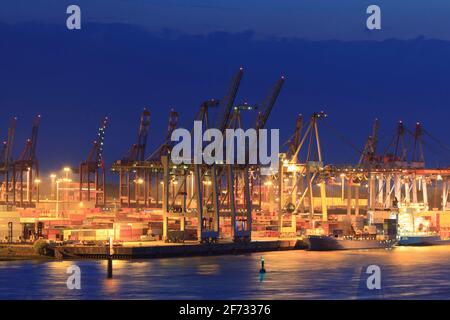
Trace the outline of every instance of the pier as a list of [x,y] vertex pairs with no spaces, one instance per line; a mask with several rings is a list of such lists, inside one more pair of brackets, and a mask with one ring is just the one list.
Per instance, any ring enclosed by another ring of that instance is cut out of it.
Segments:
[[[295,239],[291,240],[274,240],[256,241],[246,244],[228,242],[230,243],[204,244],[200,245],[194,242],[183,244],[168,244],[162,243],[150,245],[135,245],[129,244],[125,246],[120,246],[114,247],[114,252],[113,259],[145,259],[175,257],[214,255],[235,254],[242,254],[258,252],[295,250],[301,250],[307,247],[303,241]],[[108,249],[103,246],[65,246],[61,247],[54,247],[54,257],[57,259],[106,259],[109,257]]]

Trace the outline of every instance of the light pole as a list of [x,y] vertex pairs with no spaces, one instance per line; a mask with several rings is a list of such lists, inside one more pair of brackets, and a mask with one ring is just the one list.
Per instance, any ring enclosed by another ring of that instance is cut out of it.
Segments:
[[172,200],[175,205],[176,195],[176,186],[178,185],[178,181],[177,180],[173,180],[172,183]]
[[62,189],[66,191],[66,193],[65,191],[67,197],[66,197],[64,201],[68,202],[69,201],[68,197],[68,193],[69,187],[67,184],[73,181],[70,179],[62,178],[64,179],[60,179],[56,180],[56,213],[58,217],[59,215],[59,211],[60,195],[59,197],[60,186],[59,186],[61,182],[65,183],[66,184],[65,188]]
[[63,181],[64,183],[65,181],[65,197],[64,201],[67,202],[69,202],[70,201],[69,196],[69,190],[71,190],[71,188],[70,184],[72,181],[72,179],[68,179],[64,178]]
[[56,178],[56,174],[50,174],[51,182],[51,199],[54,200],[55,200],[55,186],[56,186],[55,182]]
[[69,175],[71,172],[71,168],[69,167],[64,167],[63,170],[65,174],[65,178],[63,179],[66,183],[65,186],[66,191],[65,192],[65,201],[68,201],[69,195],[68,187],[68,183],[66,182],[71,182],[70,178],[69,180]]
[[59,214],[59,183],[62,181],[59,179],[57,180],[56,181],[56,215],[58,218]]
[[35,202],[39,203],[40,197],[40,185],[41,181],[38,177],[37,179],[34,180],[36,181],[34,181],[36,185],[37,201]]
[[344,201],[345,193],[345,176],[346,178],[345,174],[341,174],[340,176],[341,180],[341,199],[342,203]]
[[31,169],[32,168],[28,167],[27,172],[27,184],[26,197],[26,201],[30,201],[30,186],[31,180],[30,182],[31,178]]
[[140,190],[140,185],[141,187],[144,183],[144,180],[142,178],[138,178],[135,182],[136,182],[136,190],[135,194],[136,200],[136,204],[140,203],[139,202]]

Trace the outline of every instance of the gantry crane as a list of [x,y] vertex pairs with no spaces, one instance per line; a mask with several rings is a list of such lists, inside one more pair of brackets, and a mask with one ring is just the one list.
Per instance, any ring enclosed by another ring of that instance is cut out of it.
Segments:
[[[222,175],[227,171],[226,180],[226,191],[220,202],[222,204],[227,200],[227,205],[231,211],[231,227],[233,241],[242,241],[247,242],[251,240],[252,222],[252,214],[253,208],[252,197],[254,181],[250,181],[250,173],[251,167],[259,167],[259,151],[256,159],[257,163],[251,165],[248,160],[242,165],[232,163],[225,166],[222,171],[217,180],[219,184],[222,182]],[[264,129],[268,119],[283,86],[285,79],[283,75],[277,81],[266,98],[261,105],[252,106],[245,103],[234,107],[234,111],[226,126],[231,129],[242,129],[240,115],[242,110],[259,110],[254,127],[256,131],[256,144],[258,147],[258,142],[259,130]],[[240,206],[236,200],[239,195],[244,195]],[[249,157],[249,148],[246,148],[246,153]],[[258,180],[261,187],[261,175]],[[248,146],[252,148],[255,146]]]
[[405,138],[406,130],[403,121],[399,121],[397,124],[397,127],[392,139],[386,150],[384,158],[384,166],[397,167],[402,167],[406,166],[407,160],[407,150],[405,142]]
[[[184,216],[195,202],[195,208],[191,211],[196,213],[197,221],[197,236],[200,242],[213,242],[217,241],[219,234],[219,198],[217,178],[217,167],[215,163],[210,165],[199,163],[198,158],[202,156],[203,145],[201,143],[194,152],[194,163],[189,170],[189,166],[181,166],[178,170],[177,176],[181,176],[181,184],[176,180],[170,178],[171,169],[168,156],[163,156],[161,160],[164,168],[163,185],[165,187],[163,201],[164,224],[163,229],[163,238],[167,241],[169,236],[168,229],[168,221],[169,217],[175,218],[174,214],[175,202],[178,196],[182,196],[181,220],[184,221]],[[232,115],[234,103],[243,74],[242,66],[236,73],[233,78],[230,86],[223,99],[210,99],[205,101],[200,105],[200,109],[195,119],[201,122],[203,131],[213,128],[220,130],[220,132],[224,132],[227,124]],[[211,126],[210,109],[215,109],[220,115],[216,120],[216,126]],[[189,196],[187,192],[187,176],[190,176],[191,183]],[[172,188],[172,201],[170,201],[170,191]],[[178,183],[175,191],[174,183]],[[181,218],[177,212],[176,217]]]
[[370,167],[376,165],[380,160],[377,154],[378,137],[379,125],[379,120],[375,119],[373,123],[371,135],[367,139],[363,152],[358,163],[358,167]]
[[146,160],[147,168],[142,171],[140,180],[142,183],[136,185],[136,200],[139,201],[140,191],[140,187],[143,187],[144,202],[144,206],[147,207],[152,204],[152,189],[154,185],[155,203],[156,207],[159,207],[160,186],[161,176],[161,171],[156,168],[161,166],[161,158],[164,156],[169,156],[175,143],[172,139],[172,134],[178,125],[179,117],[179,113],[172,108],[169,113],[167,131],[166,136],[163,142]]
[[177,127],[179,119],[179,113],[173,109],[171,109],[169,113],[169,116],[167,132],[165,139],[161,145],[147,158],[147,160],[160,161],[161,156],[168,155],[170,152],[175,142],[171,140],[171,137],[173,132]]
[[[13,193],[13,202],[20,205],[22,208],[25,204],[24,199],[24,174],[26,174],[26,201],[30,206],[32,203],[34,177],[39,178],[39,165],[36,153],[38,135],[41,118],[41,115],[37,115],[34,119],[30,138],[26,140],[25,146],[17,161],[13,161],[13,179],[12,183]],[[20,199],[17,202],[17,192]]]
[[[91,192],[94,191],[95,205],[97,207],[106,205],[106,180],[105,163],[103,157],[105,134],[108,121],[108,117],[106,117],[102,120],[98,129],[97,138],[93,143],[93,145],[85,161],[81,162],[79,166],[79,197],[81,202],[85,199],[91,202]],[[82,196],[86,193],[86,197]],[[92,182],[92,175],[94,179]],[[93,189],[91,188],[93,183]]]
[[137,140],[137,143],[133,145],[125,157],[122,161],[127,162],[144,161],[148,135],[148,132],[150,124],[150,111],[145,107],[141,114]]
[[[217,178],[218,172],[217,166],[214,162],[211,166],[202,166],[198,164],[194,164],[194,175],[196,183],[196,189],[197,203],[199,216],[198,221],[198,235],[201,242],[213,242],[217,241],[219,234],[219,215],[220,217],[219,183]],[[240,67],[233,78],[230,86],[224,98],[219,101],[218,109],[221,115],[218,119],[216,127],[223,135],[233,115],[233,108],[237,94],[244,72],[243,67]],[[209,174],[211,190],[208,192],[204,187],[203,182],[204,176]],[[205,130],[209,129],[208,118],[203,116],[203,122],[205,122]]]
[[292,158],[296,151],[299,145],[302,131],[303,129],[303,116],[304,115],[300,114],[297,117],[296,122],[295,129],[293,134],[289,140],[288,143],[288,158]]
[[[308,125],[302,135],[302,138],[297,140],[295,144],[296,148],[291,148],[288,159],[281,159],[278,175],[279,189],[279,211],[291,211],[291,213],[297,212],[302,205],[306,196],[309,201],[309,217],[313,220],[314,214],[313,180],[318,180],[318,184],[320,188],[322,215],[322,220],[326,221],[328,217],[326,201],[326,196],[325,181],[319,177],[320,173],[323,168],[323,160],[318,125],[318,121],[327,117],[326,113],[322,111],[312,115]],[[303,179],[297,175],[306,176],[306,188],[301,191],[300,199],[297,200],[297,196],[292,196],[292,199],[286,200],[284,194],[284,174],[290,171],[294,177],[291,193],[298,193],[299,185],[298,180]],[[307,141],[307,147],[305,159],[303,162],[298,158],[303,147]],[[297,127],[300,127],[298,134],[303,126],[297,123]],[[297,118],[297,122],[302,121]]]
[[11,171],[13,162],[12,156],[12,152],[16,125],[17,117],[13,117],[11,120],[6,139],[2,144],[2,149],[0,153],[0,174],[3,175],[3,183],[1,189],[2,196],[0,198],[0,202],[9,203],[9,194],[11,189],[10,178]]
[[[138,133],[137,142],[133,144],[126,156],[120,160],[116,162],[116,166],[120,168],[119,171],[120,178],[119,187],[119,194],[120,204],[123,205],[123,199],[125,198],[129,207],[131,204],[131,197],[132,185],[139,181],[141,172],[132,168],[136,163],[144,161],[148,135],[150,124],[150,111],[145,107],[141,114]],[[126,189],[126,194],[124,194],[124,189]]]
[[425,167],[425,160],[423,148],[423,142],[424,130],[420,122],[416,122],[415,130],[413,136],[414,140],[413,145],[412,161],[411,165],[416,168],[421,167]]
[[[209,234],[205,230],[213,227],[212,223],[207,222],[204,214],[204,210],[211,211],[212,207],[204,198],[205,186],[205,177],[210,175],[202,165],[195,164],[191,166],[181,165],[172,170],[170,167],[170,159],[169,154],[162,154],[160,159],[163,170],[163,178],[161,182],[164,188],[162,205],[163,213],[163,239],[170,242],[173,233],[168,231],[168,225],[169,219],[180,219],[180,229],[184,234],[184,225],[187,214],[194,215],[197,219],[197,237],[201,242],[210,241]],[[194,120],[200,121],[205,128],[209,128],[210,121],[209,116],[211,108],[217,108],[220,104],[219,99],[210,99],[201,103],[199,111]],[[195,156],[202,156],[202,150],[192,158],[194,159],[187,159],[196,163]],[[159,191],[159,179],[156,182],[156,191]],[[177,205],[178,198],[181,198],[181,204]],[[188,154],[181,154],[183,158],[188,157]],[[169,132],[172,128],[169,124]],[[188,177],[190,182],[188,188]],[[200,144],[199,148],[203,148]]]
[[[296,119],[295,127],[294,132],[291,136],[287,142],[287,159],[291,159],[290,160],[291,167],[297,167],[298,157],[293,157],[299,147],[301,141],[303,128],[304,124],[304,119],[302,114],[299,114]],[[303,179],[301,175],[304,172],[298,171],[294,171],[292,174],[292,183],[291,202],[286,204],[285,208],[283,208],[286,212],[294,213],[295,209],[295,204],[297,204],[298,198],[297,196],[299,192],[303,192],[304,186]],[[300,212],[304,213],[304,202],[302,201],[297,209],[296,213]],[[274,196],[272,194],[271,199],[272,204]],[[268,185],[272,185],[272,181],[270,181]]]

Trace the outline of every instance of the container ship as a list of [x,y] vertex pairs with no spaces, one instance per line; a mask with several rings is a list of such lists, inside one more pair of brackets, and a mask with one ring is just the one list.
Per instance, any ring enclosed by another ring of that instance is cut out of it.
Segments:
[[395,219],[383,219],[383,223],[373,224],[368,224],[368,221],[362,217],[353,217],[350,219],[344,219],[334,224],[330,222],[324,230],[325,234],[318,235],[313,233],[307,237],[308,247],[310,251],[354,250],[365,249],[383,249],[390,248],[396,244],[396,233],[397,223]]
[[426,207],[422,208],[417,206],[409,205],[409,206],[401,206],[398,215],[398,241],[397,245],[402,246],[423,246],[446,245],[450,245],[450,239],[442,239],[440,234],[435,229],[432,224],[436,224],[436,220],[437,212],[429,212]]
[[403,235],[399,236],[399,239],[397,245],[402,246],[424,246],[445,245],[450,245],[450,239],[443,240],[440,235],[436,234],[419,234],[415,234],[407,235]]
[[391,248],[395,243],[395,241],[387,239],[378,239],[357,238],[347,237],[321,236],[311,235],[307,239],[308,245],[310,251],[321,251],[344,250],[371,249],[382,249]]

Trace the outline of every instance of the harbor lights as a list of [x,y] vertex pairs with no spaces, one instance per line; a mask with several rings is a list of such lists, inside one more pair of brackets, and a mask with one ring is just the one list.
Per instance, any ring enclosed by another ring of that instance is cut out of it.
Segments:
[[300,167],[294,163],[289,163],[291,164],[288,164],[287,168],[287,172],[293,172],[293,173],[301,171]]
[[69,179],[69,175],[71,172],[71,168],[66,166],[66,167],[63,168],[63,170],[65,174],[65,178],[68,179]]

